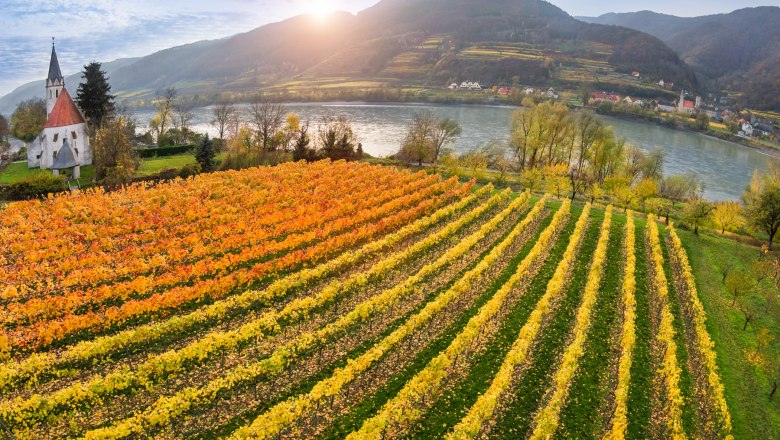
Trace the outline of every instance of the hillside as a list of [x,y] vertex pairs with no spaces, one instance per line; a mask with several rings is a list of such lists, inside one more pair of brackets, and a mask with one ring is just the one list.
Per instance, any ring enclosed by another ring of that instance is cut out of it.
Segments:
[[725,89],[744,93],[743,103],[754,108],[775,110],[780,109],[780,7],[759,7],[741,9],[728,14],[691,18],[680,18],[647,11],[621,14],[608,14],[595,18],[582,17],[582,20],[600,24],[629,27],[653,35],[662,40],[679,53],[683,60],[693,67],[700,79],[709,87],[716,90]]
[[187,94],[208,94],[219,92],[247,93],[270,88],[283,88],[287,91],[321,86],[337,88],[358,82],[372,87],[441,86],[450,81],[476,80],[487,84],[519,82],[538,86],[556,84],[577,87],[582,83],[603,83],[618,88],[647,88],[647,83],[631,82],[630,73],[638,69],[649,81],[663,78],[696,88],[696,77],[674,52],[656,38],[636,31],[580,22],[553,5],[539,0],[493,0],[478,3],[464,0],[385,0],[355,15],[338,12],[323,22],[308,16],[300,16],[221,40],[200,42],[158,52],[111,72],[113,86],[123,99],[137,100],[151,97],[157,89],[173,85]]

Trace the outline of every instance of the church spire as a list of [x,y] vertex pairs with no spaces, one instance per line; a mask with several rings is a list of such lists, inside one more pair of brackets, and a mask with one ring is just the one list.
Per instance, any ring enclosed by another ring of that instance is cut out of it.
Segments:
[[52,83],[56,83],[64,81],[61,72],[54,44],[54,38],[52,38],[52,49],[49,69],[48,76],[48,80]]

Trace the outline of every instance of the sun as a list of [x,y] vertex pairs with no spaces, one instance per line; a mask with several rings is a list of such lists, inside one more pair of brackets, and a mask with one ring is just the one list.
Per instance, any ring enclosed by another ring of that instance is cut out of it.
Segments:
[[310,14],[319,19],[323,20],[327,18],[333,11],[333,7],[330,1],[324,0],[312,0],[310,8]]

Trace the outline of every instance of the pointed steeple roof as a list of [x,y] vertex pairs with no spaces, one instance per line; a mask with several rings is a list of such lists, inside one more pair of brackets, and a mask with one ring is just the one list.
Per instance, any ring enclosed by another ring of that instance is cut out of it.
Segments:
[[58,153],[51,168],[56,170],[69,169],[79,165],[76,161],[72,151],[70,147],[67,137],[63,140],[63,144]]
[[68,93],[67,89],[63,88],[48,118],[44,128],[60,127],[77,124],[84,123],[85,121],[77,107]]
[[52,44],[52,50],[49,69],[48,76],[48,80],[51,82],[60,81],[64,80],[61,72],[54,44]]

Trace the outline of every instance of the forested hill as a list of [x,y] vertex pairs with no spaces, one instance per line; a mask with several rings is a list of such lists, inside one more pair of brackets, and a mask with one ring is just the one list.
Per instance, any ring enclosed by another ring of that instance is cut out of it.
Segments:
[[638,70],[648,79],[664,79],[696,89],[697,80],[691,69],[673,51],[657,38],[634,30],[584,23],[573,18],[557,7],[540,0],[384,0],[356,15],[340,13],[321,21],[309,16],[300,16],[221,40],[201,42],[157,52],[111,72],[112,85],[120,97],[149,98],[157,89],[174,85],[184,93],[245,92],[283,86],[291,81],[311,84],[337,78],[343,81],[363,81],[386,86],[421,85],[440,86],[451,81],[473,80],[488,84],[508,83],[518,79],[525,85],[578,85],[584,83],[619,81],[622,75]]
[[692,66],[703,83],[713,89],[728,89],[738,92],[743,92],[744,104],[761,109],[780,109],[780,7],[759,7],[741,9],[728,14],[689,18],[682,18],[645,11],[621,14],[608,14],[595,18],[581,17],[582,20],[600,24],[629,27],[658,37],[679,53],[683,60]]

